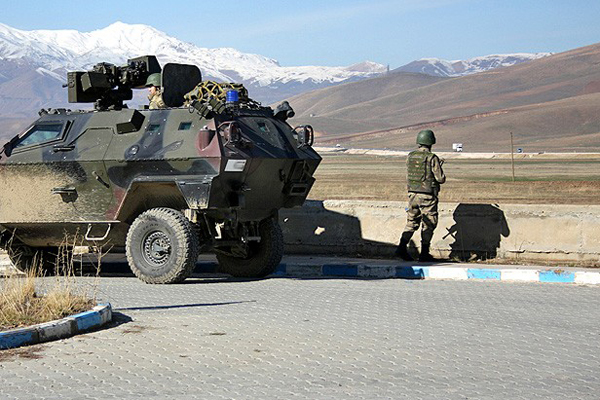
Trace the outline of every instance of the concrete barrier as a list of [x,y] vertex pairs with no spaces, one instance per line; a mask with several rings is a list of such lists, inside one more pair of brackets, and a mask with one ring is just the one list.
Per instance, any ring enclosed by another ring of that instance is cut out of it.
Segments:
[[[466,261],[491,259],[528,260],[543,262],[552,261],[600,266],[600,206],[536,205],[513,205],[442,203],[439,207],[439,224],[432,241],[432,254],[442,258]],[[356,256],[392,256],[406,221],[406,202],[379,202],[352,200],[327,200],[323,201],[307,201],[304,207],[280,210],[280,223],[284,233],[286,254],[314,254]],[[5,254],[0,250],[0,274],[15,272]],[[409,248],[416,256],[420,243],[420,235],[417,231]]]
[[[501,258],[523,260],[556,261],[591,264],[600,264],[600,206],[538,205],[504,205],[486,204],[444,203],[439,205],[439,223],[432,242],[433,254],[446,258],[465,260]],[[377,256],[391,256],[406,222],[406,202],[378,202],[351,200],[328,200],[323,201],[309,201],[301,208],[280,211],[280,215],[287,251],[295,253]],[[419,232],[413,237],[412,252],[420,246]]]

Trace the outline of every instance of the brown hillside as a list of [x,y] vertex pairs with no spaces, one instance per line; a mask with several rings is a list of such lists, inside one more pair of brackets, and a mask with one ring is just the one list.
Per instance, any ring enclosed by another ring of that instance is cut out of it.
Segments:
[[414,147],[415,134],[420,130],[428,128],[436,131],[437,141],[435,149],[439,151],[450,151],[454,142],[463,143],[465,151],[485,151],[506,152],[510,151],[510,132],[513,132],[515,148],[521,147],[528,152],[564,151],[591,152],[600,152],[600,92],[587,95],[577,96],[555,101],[505,109],[500,111],[460,117],[376,132],[333,135],[318,137],[317,145],[331,145],[339,143],[349,147],[366,148],[392,148],[409,149]]
[[47,76],[36,72],[35,69],[31,69],[6,82],[0,84],[0,92],[3,94],[0,97],[0,114],[3,118],[30,118],[36,115],[37,110],[52,105],[52,107],[64,107],[68,105],[67,98],[67,90],[62,88],[62,83],[53,78]]
[[16,119],[0,118],[0,146],[2,145],[11,138],[18,134],[22,133],[33,121],[33,119]]
[[[531,140],[537,140],[545,135],[556,135],[548,142],[559,148],[564,145],[555,139],[564,135],[592,134],[598,132],[597,124],[592,121],[585,122],[579,118],[579,108],[596,99],[580,96],[587,93],[596,93],[600,75],[600,43],[521,64],[465,77],[438,80],[429,84],[423,80],[421,85],[372,90],[377,96],[364,97],[363,93],[373,80],[347,84],[301,95],[289,100],[298,113],[293,123],[311,123],[321,134],[321,140],[334,135],[339,142],[347,134],[405,127],[426,122],[451,120],[445,124],[453,125],[463,131],[474,131],[472,142],[486,143],[507,130],[527,126],[527,131],[532,130]],[[352,142],[389,147],[401,145],[402,140],[363,139]],[[545,103],[575,97],[582,97],[559,105],[543,105]],[[500,115],[493,114],[499,111],[524,107],[529,108]],[[470,116],[467,120],[453,121],[454,118]],[[557,126],[570,125],[568,132]],[[321,105],[321,111],[317,111],[317,105]],[[587,115],[587,109],[580,112]]]
[[[292,98],[294,108],[301,112],[302,115],[312,115],[320,116],[340,110],[342,108],[388,96],[421,87],[430,85],[449,78],[436,77],[417,73],[397,72],[382,76],[349,84],[336,86],[328,88],[312,91]],[[351,89],[351,97],[348,89]]]

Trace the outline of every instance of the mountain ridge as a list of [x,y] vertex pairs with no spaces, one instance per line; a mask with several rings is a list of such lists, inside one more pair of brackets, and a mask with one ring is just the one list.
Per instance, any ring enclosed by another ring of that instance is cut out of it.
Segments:
[[[370,61],[365,61],[342,67],[309,66],[287,67],[281,66],[275,59],[256,54],[243,53],[233,48],[203,48],[177,39],[148,25],[116,22],[106,27],[88,32],[81,32],[74,30],[40,30],[24,31],[0,23],[0,120],[0,128],[9,127],[12,132],[15,126],[24,128],[35,116],[40,108],[89,108],[89,104],[72,105],[67,102],[66,90],[62,88],[68,70],[87,70],[100,61],[122,65],[130,58],[146,54],[155,54],[163,66],[167,62],[195,64],[200,67],[204,80],[231,81],[243,83],[248,89],[251,97],[266,104],[272,104],[308,91],[322,90],[342,84],[363,82],[367,79],[385,78],[400,73],[405,73],[404,80],[387,88],[381,87],[379,93],[370,89],[343,100],[343,109],[353,109],[351,101],[362,100],[377,103],[377,99],[383,95],[393,96],[394,91],[415,91],[418,87],[453,78],[432,74],[414,74],[397,70],[389,71],[389,67]],[[516,53],[509,55],[496,55],[496,62],[476,68],[467,66],[460,60],[446,63],[462,63],[463,75],[503,66],[508,58],[515,58],[514,62],[528,61],[533,55]],[[313,113],[321,114],[328,108],[322,101],[311,105],[293,105],[300,115],[312,107]],[[145,101],[145,91],[137,90],[130,105],[135,105]],[[472,58],[478,61],[490,56]]]
[[[491,151],[507,146],[505,142],[509,131],[527,139],[520,143],[542,151],[581,151],[582,146],[575,146],[578,136],[593,140],[586,145],[600,151],[600,119],[591,117],[596,113],[600,116],[600,105],[588,102],[600,96],[600,71],[596,67],[600,62],[600,43],[510,66],[470,75],[417,82],[406,72],[399,71],[385,76],[302,94],[288,99],[298,110],[294,123],[313,125],[318,134],[317,143],[338,143],[352,147],[411,147],[417,130],[429,127],[439,133],[439,143],[444,147],[456,142],[470,143],[464,150]],[[399,85],[408,78],[412,80],[411,87],[405,85],[403,90],[384,92],[379,87],[389,88]],[[353,99],[362,96],[361,101],[341,101],[338,99]],[[320,112],[314,108],[315,104],[319,105]]]
[[[275,59],[256,54],[243,53],[233,48],[205,48],[186,43],[148,25],[140,24],[128,24],[118,21],[104,28],[82,33],[75,30],[18,30],[0,22],[0,60],[21,60],[37,67],[42,67],[51,72],[58,70],[88,70],[96,63],[104,61],[116,64],[124,64],[128,58],[148,54],[155,54],[163,65],[168,62],[189,63],[199,66],[203,75],[208,79],[223,81],[233,81],[240,80],[250,88],[258,88],[265,89],[271,87],[282,92],[277,97],[283,98],[298,93],[285,93],[285,86],[295,87],[297,92],[305,82],[310,89],[323,87],[344,82],[369,78],[387,72],[387,66],[367,60],[343,67],[307,66],[283,67]],[[509,64],[500,61],[494,66],[476,68],[467,65],[469,61],[453,61],[464,69],[462,75]],[[514,58],[513,63],[526,61],[535,56],[524,53],[506,56]],[[418,60],[399,68],[411,68]],[[501,55],[496,55],[497,60],[503,59]],[[273,99],[265,99],[260,99],[266,102]],[[477,57],[470,60],[482,59]]]
[[212,78],[227,81],[232,79],[221,70],[234,70],[243,80],[252,81],[264,86],[277,82],[285,83],[294,80],[304,80],[311,79],[317,83],[328,81],[333,83],[357,76],[368,76],[386,71],[385,66],[368,61],[369,68],[360,72],[348,67],[323,67],[317,66],[283,67],[274,59],[255,54],[244,53],[232,48],[203,48],[179,40],[148,25],[138,24],[132,25],[116,22],[107,27],[89,32],[80,32],[72,30],[43,30],[21,31],[0,23],[0,58],[5,60],[24,59],[30,60],[35,59],[38,63],[51,71],[58,68],[70,70],[88,69],[98,62],[105,61],[117,64],[124,64],[127,59],[138,55],[155,54],[161,63],[172,62],[191,63],[199,66],[204,74]]
[[411,62],[394,70],[398,72],[411,72],[422,73],[434,76],[449,77],[453,77],[464,76],[487,71],[498,68],[511,66],[549,56],[555,53],[543,52],[536,53],[522,53],[494,54],[476,57],[465,60],[455,60],[451,61],[437,58],[424,58],[417,60]]

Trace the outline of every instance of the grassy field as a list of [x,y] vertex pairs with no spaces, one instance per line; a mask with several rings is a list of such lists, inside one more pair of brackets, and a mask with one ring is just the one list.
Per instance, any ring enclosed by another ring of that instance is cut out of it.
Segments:
[[[440,201],[446,202],[523,204],[600,204],[600,154],[582,159],[577,156],[537,159],[527,159],[515,160],[515,182],[512,181],[512,169],[510,160],[453,158],[446,161],[443,166],[447,179],[440,194]],[[323,161],[316,173],[316,182],[308,198],[317,200],[330,199],[356,199],[386,201],[406,201],[406,157],[322,153]]]

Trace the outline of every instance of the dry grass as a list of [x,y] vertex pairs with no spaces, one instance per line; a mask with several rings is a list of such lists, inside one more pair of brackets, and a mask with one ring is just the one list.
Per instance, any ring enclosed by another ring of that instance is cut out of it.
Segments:
[[[44,277],[44,273],[39,263],[34,262],[35,267],[30,269],[25,276],[9,276],[0,281],[0,330],[9,329],[47,322],[88,310],[96,304],[97,280],[92,286],[92,291],[77,284],[76,263],[73,259],[72,252],[65,250],[76,243],[72,241],[69,246],[62,246],[56,261],[56,275],[52,277]],[[100,257],[99,255],[96,277],[99,276]]]
[[24,277],[8,277],[3,279],[0,295],[0,329],[9,329],[46,322],[58,319],[90,309],[96,303],[86,296],[77,292],[71,283],[67,283],[72,280],[68,277],[58,279],[45,295],[40,295],[36,289],[36,280],[41,275],[33,270]]
[[[509,160],[490,160],[482,159],[472,160],[450,159],[445,162],[444,167],[447,179],[440,194],[440,201],[462,203],[549,204],[578,204],[583,205],[600,204],[600,157],[583,160],[575,154],[572,159],[540,160],[520,160],[515,162],[516,181],[512,183],[512,172]],[[334,199],[357,199],[383,201],[406,201],[406,158],[368,155],[349,155],[324,153],[322,162],[315,174],[316,182],[310,193],[310,198],[315,200]]]

